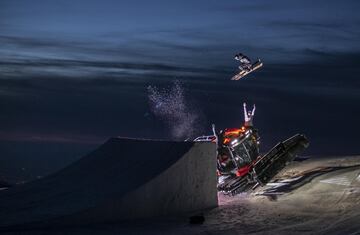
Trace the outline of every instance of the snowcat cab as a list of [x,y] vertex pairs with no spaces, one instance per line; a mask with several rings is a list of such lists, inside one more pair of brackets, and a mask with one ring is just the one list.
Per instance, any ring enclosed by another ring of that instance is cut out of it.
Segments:
[[[228,128],[224,130],[223,137],[223,143],[218,143],[220,150],[219,152],[227,152],[229,159],[232,160],[228,162],[233,167],[224,166],[222,159],[218,157],[219,175],[225,175],[234,173],[239,176],[247,173],[245,170],[249,164],[257,158],[259,154],[258,137],[257,139],[253,133],[253,129],[242,127],[240,128]],[[227,149],[225,151],[221,151],[221,148]]]

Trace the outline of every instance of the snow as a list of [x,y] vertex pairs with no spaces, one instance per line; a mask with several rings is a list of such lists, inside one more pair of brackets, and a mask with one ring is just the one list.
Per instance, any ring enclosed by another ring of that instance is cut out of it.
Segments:
[[217,206],[216,177],[214,171],[216,167],[215,154],[215,145],[210,143],[159,141],[113,138],[88,155],[73,164],[54,174],[44,178],[6,190],[0,192],[0,229],[19,228],[29,228],[68,224],[91,223],[141,217],[171,214]]
[[335,184],[339,185],[350,186],[351,184],[350,180],[346,177],[333,177],[335,178],[331,178],[319,181],[322,183]]
[[[264,196],[258,196],[267,189],[259,188],[257,192],[247,194],[235,197],[220,196],[221,203],[219,208],[212,210],[207,216],[207,223],[203,229],[210,234],[329,234],[356,234],[360,232],[360,225],[358,222],[360,219],[360,183],[356,179],[360,171],[360,157],[327,158],[309,160],[299,163],[295,163],[291,164],[280,173],[275,181],[281,181],[292,177],[297,178],[297,174],[302,174],[316,170],[321,171],[326,168],[332,167],[333,171],[324,171],[323,174],[318,174],[311,180],[298,187],[294,187],[292,191],[284,192],[273,190],[276,195]],[[336,179],[340,179],[351,183],[349,185],[341,184],[329,184],[323,182]],[[275,185],[267,185],[271,189]],[[335,167],[345,167],[343,169]],[[291,182],[289,179],[285,182]]]
[[[359,179],[360,171],[360,156],[350,156],[348,157],[310,158],[301,162],[293,162],[277,175],[272,183],[253,192],[243,193],[232,197],[219,194],[219,207],[212,209],[205,209],[192,213],[168,217],[154,217],[150,219],[139,219],[121,222],[92,224],[86,226],[70,227],[63,227],[54,229],[22,231],[22,234],[82,234],[166,234],[174,235],[185,234],[193,235],[218,234],[322,234],[330,235],[335,234],[360,234],[360,183]],[[190,225],[187,218],[196,213],[202,213],[206,219],[203,225]],[[266,190],[272,191],[273,195],[263,195]],[[14,234],[12,231],[4,234]]]

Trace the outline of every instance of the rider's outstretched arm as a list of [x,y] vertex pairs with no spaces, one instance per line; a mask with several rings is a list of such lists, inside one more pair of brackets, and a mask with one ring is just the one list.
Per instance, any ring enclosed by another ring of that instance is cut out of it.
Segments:
[[252,112],[252,116],[254,116],[256,108],[255,103],[253,106]]
[[212,124],[212,128],[213,134],[216,138],[217,136],[215,126],[215,124]]
[[215,135],[215,139],[217,147],[218,149],[219,147],[219,138],[216,132],[215,125],[216,124],[212,124],[212,129],[214,137]]

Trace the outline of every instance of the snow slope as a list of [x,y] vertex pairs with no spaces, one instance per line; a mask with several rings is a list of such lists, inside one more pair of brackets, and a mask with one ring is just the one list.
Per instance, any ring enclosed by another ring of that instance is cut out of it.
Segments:
[[97,149],[83,158],[55,174],[35,181],[6,190],[0,191],[0,230],[22,229],[102,222],[115,221],[125,219],[182,213],[217,206],[215,145],[211,143],[203,143],[160,141],[112,138]]

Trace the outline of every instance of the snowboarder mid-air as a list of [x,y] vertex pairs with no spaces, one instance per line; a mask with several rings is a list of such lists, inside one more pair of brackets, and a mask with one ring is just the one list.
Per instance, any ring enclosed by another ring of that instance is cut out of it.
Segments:
[[239,68],[240,70],[236,75],[231,78],[231,80],[238,80],[242,78],[248,74],[262,67],[263,65],[263,64],[260,59],[257,59],[253,64],[251,61],[247,56],[241,53],[239,53],[235,55],[234,59],[240,62]]
[[241,53],[239,53],[235,55],[234,59],[240,62],[239,68],[242,72],[244,70],[249,72],[251,70],[252,66],[250,59],[248,57]]
[[246,105],[245,101],[243,104],[244,112],[244,117],[245,121],[244,126],[247,127],[253,127],[253,119],[255,112],[256,107],[254,103],[252,111],[247,111]]

